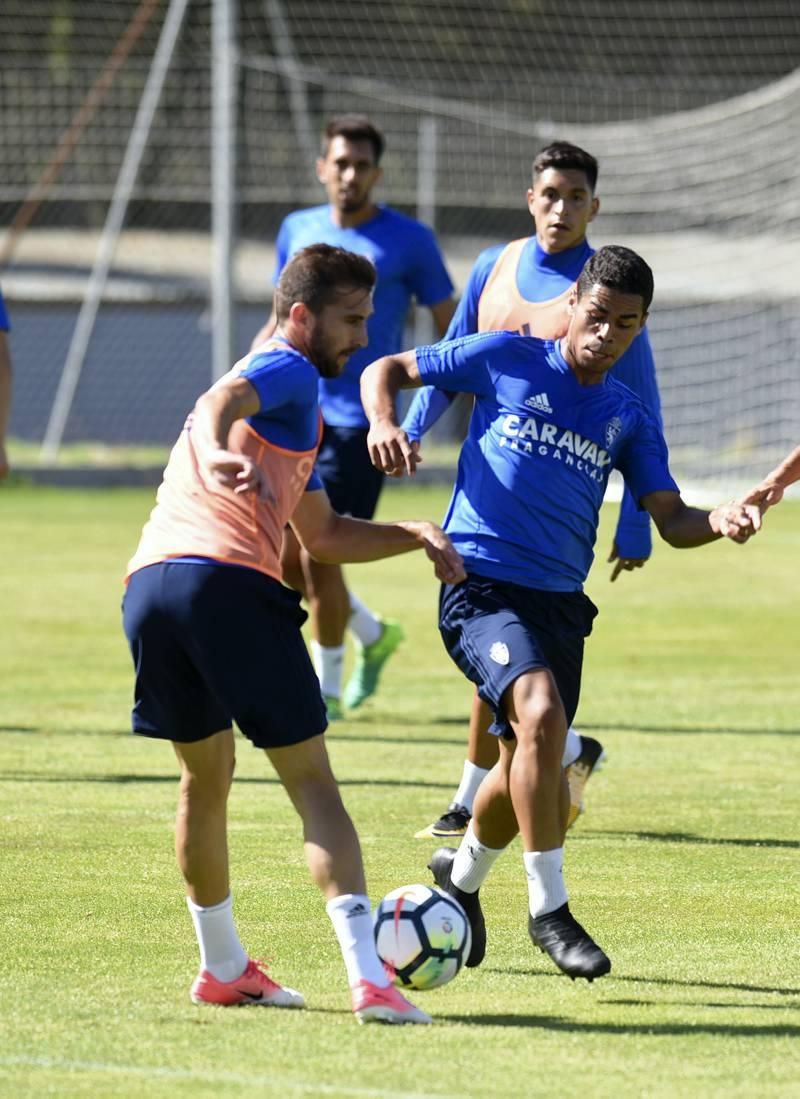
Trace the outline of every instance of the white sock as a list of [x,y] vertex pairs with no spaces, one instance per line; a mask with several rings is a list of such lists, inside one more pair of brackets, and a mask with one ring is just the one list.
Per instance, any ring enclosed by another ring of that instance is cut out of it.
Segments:
[[545,851],[523,852],[523,860],[528,880],[530,913],[535,917],[555,910],[567,902],[567,893],[563,878],[563,847]]
[[233,981],[243,973],[248,963],[248,956],[240,942],[233,918],[231,894],[225,900],[216,905],[205,907],[197,905],[187,896],[187,904],[192,918],[201,956],[201,969],[209,971],[216,979],[225,982]]
[[369,900],[366,895],[346,894],[334,898],[326,903],[326,909],[334,928],[344,960],[350,987],[355,987],[362,978],[380,987],[387,987],[390,983],[388,976],[376,952],[373,929],[373,920]]
[[582,739],[580,735],[573,727],[568,728],[562,760],[562,765],[565,769],[572,764],[579,756],[582,750]]
[[461,781],[454,797],[453,801],[466,809],[471,814],[473,809],[474,799],[481,782],[485,776],[489,773],[489,769],[479,767],[467,759],[464,763]]
[[352,591],[349,593],[351,613],[348,623],[348,628],[362,646],[372,645],[381,637],[383,630],[382,620],[364,604],[360,600]]
[[344,646],[324,647],[312,639],[311,644],[312,659],[319,679],[322,695],[341,698],[344,655]]
[[471,821],[454,858],[451,870],[451,883],[465,893],[474,893],[480,888],[488,875],[495,861],[506,848],[494,849],[488,848],[477,839]]

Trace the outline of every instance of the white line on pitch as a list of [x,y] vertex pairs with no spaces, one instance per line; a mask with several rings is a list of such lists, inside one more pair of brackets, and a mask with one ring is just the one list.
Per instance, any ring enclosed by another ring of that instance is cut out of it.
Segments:
[[0,1067],[23,1066],[48,1070],[64,1070],[76,1072],[88,1072],[156,1078],[194,1080],[213,1083],[237,1084],[246,1087],[270,1085],[279,1088],[284,1093],[288,1090],[303,1094],[322,1095],[344,1094],[372,1099],[470,1099],[464,1092],[457,1097],[445,1095],[441,1093],[390,1091],[385,1088],[380,1089],[355,1087],[348,1083],[340,1086],[304,1081],[285,1076],[234,1073],[151,1066],[125,1065],[40,1057],[0,1056]]

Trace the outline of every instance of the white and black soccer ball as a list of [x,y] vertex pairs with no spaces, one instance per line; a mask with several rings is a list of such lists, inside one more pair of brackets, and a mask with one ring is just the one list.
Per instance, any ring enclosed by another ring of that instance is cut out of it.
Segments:
[[419,884],[402,886],[390,892],[380,902],[374,912],[374,930],[377,952],[382,961],[394,974],[395,985],[425,991],[446,984],[459,972],[471,949],[471,930],[465,911],[458,901],[437,888]]

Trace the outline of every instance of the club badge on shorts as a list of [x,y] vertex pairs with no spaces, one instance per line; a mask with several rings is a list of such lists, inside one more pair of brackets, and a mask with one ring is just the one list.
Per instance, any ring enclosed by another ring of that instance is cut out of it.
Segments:
[[492,644],[489,653],[490,659],[500,665],[505,666],[509,664],[510,657],[508,648],[506,644],[502,642],[497,641]]

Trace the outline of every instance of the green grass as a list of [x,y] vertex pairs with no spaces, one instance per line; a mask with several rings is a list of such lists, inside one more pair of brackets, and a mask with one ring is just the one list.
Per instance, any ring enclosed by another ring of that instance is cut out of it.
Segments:
[[[727,544],[681,553],[660,544],[647,568],[608,585],[608,567],[599,561],[588,589],[602,610],[588,648],[578,726],[606,744],[610,763],[588,786],[588,811],[569,835],[566,872],[574,909],[613,957],[613,975],[590,986],[561,977],[526,939],[526,885],[518,842],[496,866],[484,890],[490,946],[483,966],[418,999],[437,1019],[434,1028],[358,1028],[350,1015],[344,972],[321,901],[305,871],[297,822],[265,759],[242,739],[230,814],[236,915],[247,947],[308,997],[306,1012],[201,1010],[187,999],[198,957],[170,844],[177,770],[169,747],[127,735],[132,672],[119,625],[120,575],[153,499],[150,491],[70,492],[10,486],[0,491],[0,818],[0,1095],[49,1096],[204,1096],[536,1097],[564,1091],[590,1097],[796,1096],[800,1071],[800,958],[798,930],[800,683],[797,668],[800,507],[791,501],[769,514],[764,534],[744,549]],[[373,900],[395,885],[429,878],[424,865],[432,846],[410,837],[448,801],[461,770],[469,692],[444,654],[435,628],[436,583],[421,554],[349,570],[361,597],[404,621],[409,639],[388,667],[380,694],[352,719],[330,729],[329,746],[348,806],[360,830]],[[393,488],[384,495],[382,517],[442,515],[445,491]],[[610,541],[615,509],[608,508],[599,539],[601,559]]]

